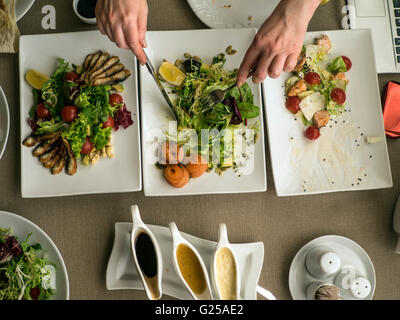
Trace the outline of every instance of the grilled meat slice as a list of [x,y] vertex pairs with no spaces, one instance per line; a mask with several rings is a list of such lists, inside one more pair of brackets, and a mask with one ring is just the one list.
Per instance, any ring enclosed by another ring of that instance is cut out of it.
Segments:
[[53,167],[57,162],[60,156],[59,152],[57,153],[55,153],[52,158],[50,158],[47,162],[43,163],[44,167],[49,169]]
[[94,66],[89,70],[88,71],[86,78],[86,80],[89,80],[90,75],[94,72],[101,68],[107,61],[109,58],[109,53],[105,52],[103,53],[102,53]]
[[323,110],[315,113],[313,119],[314,125],[318,128],[320,128],[324,126],[329,122],[330,116],[329,112],[325,110]]
[[44,140],[52,139],[52,138],[56,136],[57,133],[50,133],[41,136],[37,136],[31,135],[24,139],[22,143],[24,146],[28,147],[32,147]]
[[119,57],[115,56],[114,56],[112,57],[111,57],[97,70],[93,72],[89,75],[89,80],[91,80],[97,77],[101,74],[115,65],[120,61]]
[[54,158],[57,154],[59,150],[60,146],[60,139],[58,139],[57,142],[55,142],[51,148],[40,156],[39,157],[39,161],[43,163],[45,163]]
[[92,85],[96,86],[103,85],[108,85],[117,83],[123,81],[128,78],[131,74],[131,73],[129,70],[125,69],[121,71],[108,77],[102,78],[97,78],[93,80]]
[[88,54],[85,59],[83,65],[83,69],[86,70],[87,70],[90,64],[92,57],[93,59],[94,54],[92,53],[93,54]]
[[62,143],[60,149],[59,153],[59,157],[57,161],[53,167],[51,169],[51,173],[54,175],[61,173],[65,165],[67,160],[66,149],[64,143]]
[[111,76],[119,72],[124,69],[124,65],[120,63],[117,63],[110,68],[106,70],[102,73],[98,75],[94,78],[93,77],[92,82],[97,79],[102,78],[110,77]]
[[95,65],[100,57],[100,56],[104,53],[100,50],[95,53],[94,54],[87,69],[84,71],[88,71],[92,69]]
[[52,146],[59,138],[59,134],[57,134],[57,135],[50,139],[42,141],[39,145],[36,146],[32,153],[35,157],[39,157],[52,147]]
[[67,157],[66,164],[66,173],[69,175],[73,175],[76,173],[77,169],[77,162],[72,153],[72,151],[69,142],[64,138],[62,138],[66,151],[66,159]]

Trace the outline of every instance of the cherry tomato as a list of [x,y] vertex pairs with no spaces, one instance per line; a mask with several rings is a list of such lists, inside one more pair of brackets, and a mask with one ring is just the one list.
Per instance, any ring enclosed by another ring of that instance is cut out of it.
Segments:
[[297,96],[293,96],[295,97],[288,97],[287,101],[286,102],[286,106],[288,110],[294,114],[296,114],[300,109],[299,105],[301,101],[299,97]]
[[346,66],[348,72],[350,70],[352,66],[352,62],[348,57],[344,56],[342,56],[342,58]]
[[79,77],[79,75],[75,72],[69,72],[65,74],[64,79],[67,81],[76,82],[76,81]]
[[116,93],[114,93],[109,96],[109,103],[113,106],[121,104],[123,101],[123,100],[122,96]]
[[304,79],[308,84],[312,85],[316,85],[320,84],[321,80],[320,76],[315,72],[309,72],[304,76]]
[[314,126],[309,126],[311,127],[308,127],[305,133],[306,137],[311,140],[315,140],[319,138],[320,136],[320,132],[318,128]]
[[105,128],[109,127],[113,128],[115,123],[114,119],[110,116],[109,116],[107,120],[103,123],[102,127]]
[[86,137],[86,139],[82,147],[81,152],[83,154],[88,154],[93,150],[94,146],[95,145],[91,142],[89,137]]
[[49,110],[45,107],[44,103],[43,102],[39,104],[38,105],[36,109],[36,113],[39,118],[47,118],[50,114]]
[[40,290],[39,287],[33,287],[35,288],[31,288],[29,293],[31,297],[33,300],[37,300],[40,294]]
[[344,104],[346,100],[346,96],[345,92],[341,89],[340,88],[336,88],[332,90],[330,95],[331,95],[332,100],[336,102],[336,103],[340,105]]
[[72,106],[72,105],[70,106],[65,106],[61,111],[61,117],[62,117],[64,121],[69,122],[67,123],[72,122],[76,119],[78,114],[78,110],[76,106]]

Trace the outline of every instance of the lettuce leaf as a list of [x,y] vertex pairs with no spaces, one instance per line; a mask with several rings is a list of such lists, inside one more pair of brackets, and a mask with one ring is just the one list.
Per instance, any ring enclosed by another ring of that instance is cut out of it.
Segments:
[[347,72],[347,67],[342,57],[340,56],[331,61],[331,62],[327,68],[328,71],[335,74],[339,72]]

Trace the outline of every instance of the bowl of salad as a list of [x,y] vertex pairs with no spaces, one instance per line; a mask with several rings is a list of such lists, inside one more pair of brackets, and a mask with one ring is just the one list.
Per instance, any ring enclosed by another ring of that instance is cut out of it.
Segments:
[[1,224],[0,229],[0,300],[60,300],[69,299],[69,290],[68,277],[64,262],[56,246],[46,233],[33,223],[17,215],[11,213],[0,211]]

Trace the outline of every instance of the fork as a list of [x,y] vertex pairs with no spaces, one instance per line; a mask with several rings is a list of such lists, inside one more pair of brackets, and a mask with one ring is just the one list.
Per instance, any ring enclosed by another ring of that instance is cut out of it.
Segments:
[[[234,84],[225,89],[217,89],[211,92],[200,99],[200,104],[205,107],[206,107],[205,110],[207,110],[212,107],[223,101],[227,92],[228,92],[236,86],[238,86],[237,85],[236,81]],[[253,68],[249,73],[247,79],[251,77],[254,73],[255,68],[254,70]]]

